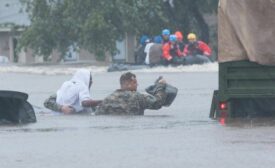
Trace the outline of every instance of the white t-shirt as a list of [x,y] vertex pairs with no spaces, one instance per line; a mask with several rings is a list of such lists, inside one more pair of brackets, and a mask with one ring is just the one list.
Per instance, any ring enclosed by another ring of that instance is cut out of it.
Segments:
[[83,110],[82,103],[82,101],[91,99],[89,88],[90,76],[90,71],[86,70],[78,70],[74,75],[72,79],[69,81],[64,82],[60,89],[57,92],[57,97],[56,102],[61,105],[67,105],[71,106],[78,112],[82,110]]
[[145,47],[144,52],[146,53],[145,64],[150,64],[150,58],[149,53],[151,46],[155,43],[148,43]]

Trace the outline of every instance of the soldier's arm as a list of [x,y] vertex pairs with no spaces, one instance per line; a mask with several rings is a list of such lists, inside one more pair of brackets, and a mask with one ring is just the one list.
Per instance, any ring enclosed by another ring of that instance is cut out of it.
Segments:
[[53,111],[60,112],[67,114],[72,113],[75,111],[72,107],[68,106],[63,106],[57,103],[56,100],[56,95],[52,95],[47,99],[45,100],[44,105],[47,108]]
[[156,92],[152,95],[146,94],[142,94],[142,98],[141,103],[144,109],[160,109],[164,103],[167,95],[164,90],[165,90],[166,84],[164,83],[158,83],[156,87],[157,87]]
[[90,100],[85,100],[81,102],[82,106],[85,107],[95,107],[101,104],[102,102],[102,100],[94,100],[88,99]]

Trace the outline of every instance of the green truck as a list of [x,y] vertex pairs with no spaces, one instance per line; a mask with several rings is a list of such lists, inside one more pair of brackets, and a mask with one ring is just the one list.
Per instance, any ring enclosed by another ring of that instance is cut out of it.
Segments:
[[213,96],[210,113],[210,118],[223,118],[227,117],[231,118],[242,117],[254,117],[263,116],[263,117],[275,115],[275,66],[271,66],[261,65],[253,62],[247,61],[233,61],[231,62],[219,63],[219,90],[215,90]]
[[269,0],[265,1],[251,0],[220,0],[219,9],[218,43],[219,45],[218,57],[219,63],[219,89],[214,91],[213,96],[210,113],[210,118],[217,119],[225,118],[262,117],[266,117],[275,116],[275,1]]

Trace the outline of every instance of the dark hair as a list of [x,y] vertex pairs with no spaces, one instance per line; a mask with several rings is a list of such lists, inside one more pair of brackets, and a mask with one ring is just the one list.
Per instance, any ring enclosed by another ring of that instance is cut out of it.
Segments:
[[125,72],[127,73],[123,73],[120,78],[120,83],[121,85],[125,83],[126,81],[130,81],[134,79],[132,78],[136,78],[136,75],[130,72]]

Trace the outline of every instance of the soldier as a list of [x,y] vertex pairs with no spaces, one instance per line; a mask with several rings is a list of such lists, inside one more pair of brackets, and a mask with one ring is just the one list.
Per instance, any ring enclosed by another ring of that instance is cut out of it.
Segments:
[[90,73],[90,71],[82,69],[83,70],[78,70],[74,75],[71,80],[64,82],[60,89],[57,92],[57,94],[51,96],[44,102],[44,106],[49,109],[54,111],[61,112],[67,114],[86,111],[90,107],[94,107],[101,103],[101,101],[99,100],[92,100],[90,96],[90,91],[89,91],[92,84],[92,77]]
[[108,114],[115,115],[143,115],[145,109],[160,109],[164,103],[166,98],[165,88],[166,86],[166,81],[163,79],[158,82],[156,91],[154,95],[144,94],[137,92],[137,82],[135,74],[131,73],[132,72],[128,72],[123,74],[122,74],[120,78],[120,82],[121,88],[117,90],[110,95],[106,97],[103,101],[98,107],[95,114],[98,115],[104,115]]

